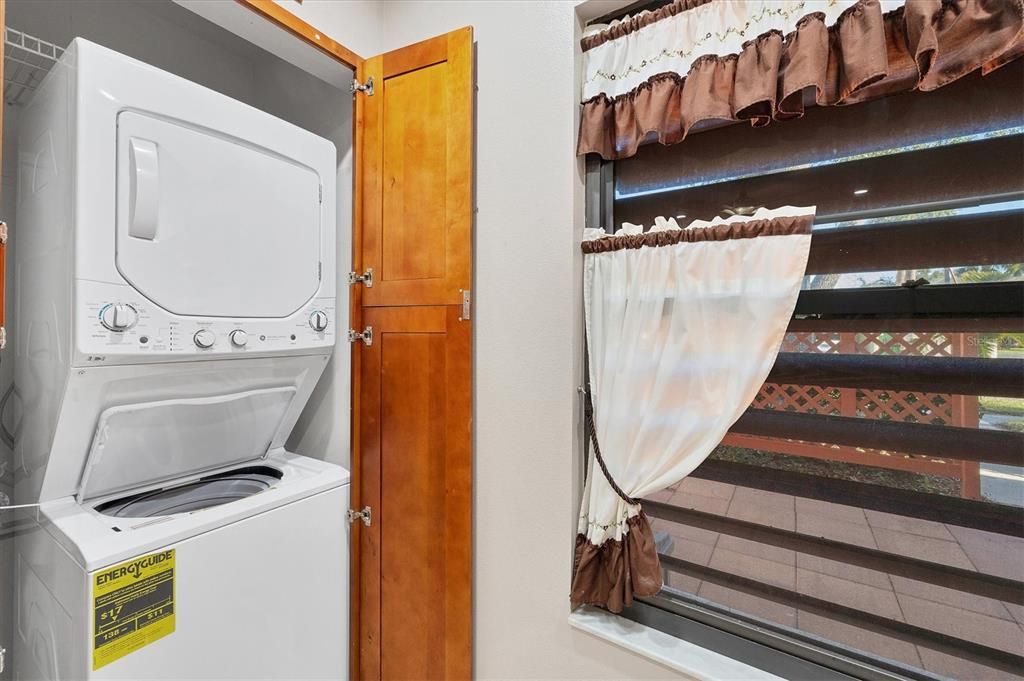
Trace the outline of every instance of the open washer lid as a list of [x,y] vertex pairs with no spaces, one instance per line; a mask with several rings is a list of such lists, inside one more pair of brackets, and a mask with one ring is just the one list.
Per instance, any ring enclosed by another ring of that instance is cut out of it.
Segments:
[[210,397],[172,399],[111,407],[101,413],[82,475],[77,496],[79,502],[119,492],[136,489],[190,475],[265,458],[297,391],[293,386],[285,386]]

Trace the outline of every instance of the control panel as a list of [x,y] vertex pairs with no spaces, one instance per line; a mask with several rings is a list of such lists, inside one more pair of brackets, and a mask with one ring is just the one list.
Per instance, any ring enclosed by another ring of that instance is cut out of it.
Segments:
[[251,353],[260,354],[291,353],[333,347],[337,326],[334,297],[314,298],[302,309],[285,319],[265,319],[218,317],[187,317],[174,315],[155,305],[127,286],[78,281],[76,288],[76,346],[81,364],[114,364],[130,362],[192,360],[205,356],[225,356]]

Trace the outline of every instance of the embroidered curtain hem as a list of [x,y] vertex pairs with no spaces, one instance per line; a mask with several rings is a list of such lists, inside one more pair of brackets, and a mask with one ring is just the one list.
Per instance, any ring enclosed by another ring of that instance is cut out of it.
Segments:
[[609,540],[599,545],[590,544],[585,535],[579,534],[576,539],[575,556],[576,569],[572,585],[571,604],[573,608],[583,605],[599,605],[617,613],[632,604],[635,597],[648,597],[656,595],[662,588],[661,568],[651,527],[645,514],[641,511],[626,521],[626,530],[620,540]]

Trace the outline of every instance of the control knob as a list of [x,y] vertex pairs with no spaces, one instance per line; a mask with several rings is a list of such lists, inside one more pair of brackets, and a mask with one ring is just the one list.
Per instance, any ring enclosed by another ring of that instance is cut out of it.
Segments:
[[215,343],[216,338],[214,333],[207,329],[199,329],[194,335],[194,342],[197,347],[204,349],[211,348]]
[[328,318],[325,312],[318,310],[311,313],[309,321],[311,328],[318,332],[324,332],[328,325]]
[[113,303],[104,306],[100,311],[99,318],[102,325],[108,330],[118,332],[122,332],[134,326],[138,318],[138,314],[136,309],[132,305],[120,303]]
[[247,343],[247,333],[239,328],[229,333],[229,339],[232,345],[239,348],[244,347]]

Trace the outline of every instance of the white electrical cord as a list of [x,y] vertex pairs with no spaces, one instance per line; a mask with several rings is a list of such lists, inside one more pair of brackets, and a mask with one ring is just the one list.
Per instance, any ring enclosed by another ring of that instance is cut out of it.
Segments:
[[6,493],[0,492],[0,512],[11,510],[30,508],[35,508],[40,506],[40,503],[24,504],[10,504],[11,499]]

